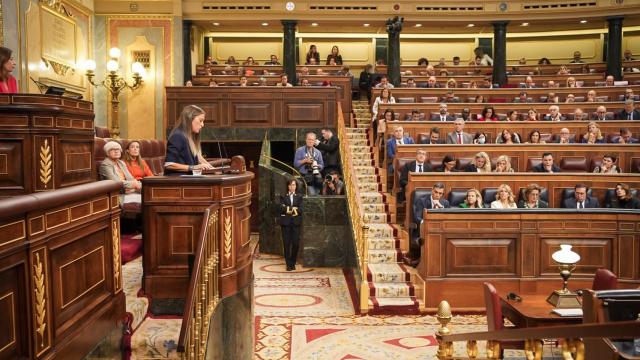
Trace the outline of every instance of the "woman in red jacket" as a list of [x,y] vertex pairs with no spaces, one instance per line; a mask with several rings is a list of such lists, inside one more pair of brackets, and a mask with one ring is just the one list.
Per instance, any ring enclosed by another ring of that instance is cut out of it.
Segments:
[[131,174],[136,180],[140,180],[145,177],[154,175],[146,162],[140,155],[140,142],[134,140],[129,143],[126,150],[125,155],[125,163],[127,168]]
[[0,47],[0,93],[17,93],[17,82],[15,78],[10,74],[15,68],[16,65],[15,60],[12,56],[12,50],[5,47]]

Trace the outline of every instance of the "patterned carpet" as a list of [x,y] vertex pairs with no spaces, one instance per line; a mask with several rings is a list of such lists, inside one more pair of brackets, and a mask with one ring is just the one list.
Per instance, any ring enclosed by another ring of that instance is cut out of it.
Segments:
[[400,247],[398,228],[392,224],[388,209],[387,196],[383,191],[378,168],[374,166],[373,151],[367,136],[366,129],[358,128],[347,128],[348,141],[353,157],[351,161],[356,173],[360,200],[364,205],[363,219],[369,226],[369,244],[367,280],[369,284],[369,306],[372,314],[384,312],[418,314],[418,303],[415,296],[415,290],[410,281],[410,274],[402,263],[403,256]]

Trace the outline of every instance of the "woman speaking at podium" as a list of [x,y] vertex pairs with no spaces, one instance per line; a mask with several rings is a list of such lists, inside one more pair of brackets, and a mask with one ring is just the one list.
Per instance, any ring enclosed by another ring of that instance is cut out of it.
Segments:
[[289,271],[295,270],[295,266],[299,247],[299,243],[300,227],[302,219],[302,209],[303,197],[296,193],[297,187],[297,182],[294,178],[287,182],[287,194],[281,196],[279,203],[280,211],[279,210],[278,222],[281,226],[284,249],[284,254],[286,265],[286,270]]
[[202,154],[200,138],[200,132],[204,125],[205,114],[204,110],[195,105],[188,105],[183,109],[179,119],[168,138],[164,168],[164,175],[170,175],[180,173],[185,173],[190,174],[195,170],[213,169],[213,165],[209,164]]
[[10,73],[14,70],[16,64],[15,60],[12,56],[12,50],[5,47],[0,47],[0,93],[10,94],[17,93],[17,82],[15,78]]

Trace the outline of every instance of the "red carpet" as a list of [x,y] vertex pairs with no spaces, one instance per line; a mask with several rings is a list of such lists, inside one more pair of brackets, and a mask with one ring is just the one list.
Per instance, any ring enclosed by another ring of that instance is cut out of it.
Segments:
[[142,249],[143,243],[141,234],[137,234],[121,234],[121,256],[123,265],[132,260],[142,255]]

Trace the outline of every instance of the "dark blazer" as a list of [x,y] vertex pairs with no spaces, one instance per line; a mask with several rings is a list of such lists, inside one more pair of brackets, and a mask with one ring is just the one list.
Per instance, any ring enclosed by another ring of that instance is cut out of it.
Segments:
[[310,55],[311,54],[307,54],[306,57],[306,63],[304,64],[309,64],[310,60],[311,57],[315,58],[316,62],[317,65],[321,65],[320,62],[320,56],[318,52],[315,53]]
[[617,197],[613,199],[612,200],[610,206],[612,208],[627,209],[640,209],[640,201],[637,197],[632,197],[631,199],[624,201],[620,201]]
[[[407,185],[408,181],[408,174],[411,172],[415,172],[416,168],[416,162],[415,160],[413,161],[405,164],[401,170],[400,180],[399,181],[400,185],[404,188]],[[428,172],[432,171],[430,164],[425,161],[422,168],[422,172]]]
[[[543,119],[545,121],[558,121],[556,120],[552,120],[551,116],[549,115],[545,115]],[[566,117],[564,116],[560,116],[560,121],[565,121],[566,119]]]
[[364,90],[370,89],[373,83],[374,75],[376,74],[372,74],[365,71],[362,71],[360,74],[359,83],[359,87]]
[[339,140],[335,134],[327,140],[323,138],[316,148],[321,151],[323,157],[324,167],[332,167],[336,168],[339,167]]
[[[199,164],[197,157],[192,153],[186,136],[182,131],[176,130],[169,137],[167,141],[166,154],[165,163],[177,163],[187,165],[195,165]],[[178,173],[165,168],[164,175],[169,175]]]
[[[431,197],[430,195],[426,195],[417,200],[414,206],[413,213],[414,223],[419,224],[421,223],[423,219],[422,217],[424,209],[432,209]],[[445,208],[450,208],[450,205],[448,201],[444,199],[440,200],[441,205]]]
[[327,56],[326,65],[330,65],[330,59],[333,58],[335,59],[336,65],[342,65],[343,63],[342,57],[340,54],[336,56],[332,55],[334,54],[330,54]]
[[[599,202],[597,198],[587,196],[584,202],[584,208],[599,208],[600,206]],[[575,209],[577,209],[577,203],[576,199],[574,197],[566,199],[565,199],[562,204],[562,208]]]
[[[395,137],[393,137],[387,141],[387,157],[391,160],[395,157],[396,151],[396,141]],[[403,139],[403,144],[414,144],[414,140],[410,137],[405,136]]]
[[[279,206],[279,210],[278,223],[282,226],[300,226],[302,221],[303,198],[302,195],[295,193],[293,200],[293,204],[292,204],[288,195],[287,194],[280,196]],[[287,215],[287,207],[298,207],[298,216]]]
[[[547,172],[544,167],[542,163],[540,163],[532,168],[532,171],[535,172]],[[561,170],[557,165],[553,164],[552,167],[552,172],[555,173],[561,172]]]
[[464,168],[464,172],[470,172],[477,173],[477,169],[478,170],[475,164],[471,163],[470,163]]
[[439,88],[441,87],[440,84],[437,83],[432,86],[429,85],[431,84],[425,83],[421,84],[418,84],[417,87],[420,88]]
[[[538,208],[548,208],[548,203],[542,200],[538,200]],[[518,203],[518,208],[525,208],[525,202],[524,200],[520,200]]]
[[[441,117],[440,114],[435,114],[431,115],[431,121],[441,121]],[[447,120],[445,121],[454,121],[455,119],[455,117],[450,115],[446,115],[445,119]]]
[[[617,119],[622,120],[627,120],[628,115],[629,113],[624,110],[624,109],[617,113]],[[640,120],[640,111],[636,109],[632,112],[633,121],[634,120]]]

